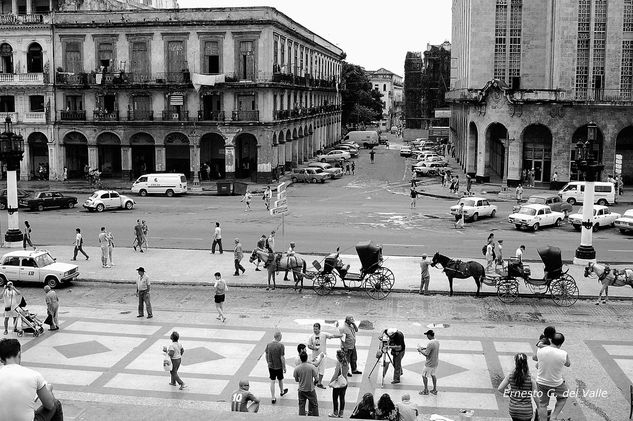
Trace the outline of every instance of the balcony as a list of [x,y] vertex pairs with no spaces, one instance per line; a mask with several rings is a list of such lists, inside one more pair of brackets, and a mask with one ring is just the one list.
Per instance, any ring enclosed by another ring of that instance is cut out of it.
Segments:
[[237,110],[232,112],[232,120],[235,121],[259,121],[259,110]]
[[128,121],[153,121],[154,119],[153,110],[138,110],[134,111],[132,110],[128,110],[128,115],[127,117]]
[[63,121],[85,121],[86,119],[86,111],[84,110],[75,110],[71,111],[60,111],[60,119]]
[[96,110],[94,111],[93,112],[93,120],[96,121],[119,121],[119,112],[118,110],[114,110],[110,112]]
[[225,121],[225,112],[223,111],[211,111],[199,110],[198,113],[198,120],[201,121],[208,121],[221,122]]
[[594,103],[629,104],[633,103],[633,90],[629,89],[614,89],[592,90],[575,89],[567,92],[567,100],[588,103]]
[[43,111],[41,112],[29,112],[23,113],[21,121],[25,123],[41,123],[46,124],[47,122],[47,113]]
[[163,110],[162,113],[162,120],[165,121],[188,121],[189,119],[189,112],[187,111],[180,111],[180,112],[168,110]]
[[62,85],[104,85],[109,86],[114,85],[118,86],[122,85],[141,84],[161,85],[168,84],[191,84],[190,72],[174,72],[140,73],[115,72],[97,73],[93,72],[89,73],[82,72],[78,73],[60,72],[56,72],[56,83]]
[[88,85],[88,74],[84,73],[76,73],[60,72],[56,72],[56,83],[62,85]]
[[16,112],[0,112],[0,122],[4,123],[3,122],[5,121],[8,116],[14,124],[18,122],[18,113]]
[[35,24],[46,24],[50,23],[50,15],[40,14],[17,15],[11,14],[0,14],[0,25],[12,25]]
[[0,85],[10,84],[11,85],[40,85],[45,83],[45,77],[44,73],[0,73]]

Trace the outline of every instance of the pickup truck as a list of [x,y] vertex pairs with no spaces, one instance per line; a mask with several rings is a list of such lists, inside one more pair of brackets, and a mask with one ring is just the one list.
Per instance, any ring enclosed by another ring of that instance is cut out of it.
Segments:
[[55,207],[66,208],[73,208],[78,202],[77,198],[73,196],[65,196],[61,193],[56,191],[43,191],[35,194],[34,199],[22,199],[25,206],[32,210],[42,211],[47,208]]

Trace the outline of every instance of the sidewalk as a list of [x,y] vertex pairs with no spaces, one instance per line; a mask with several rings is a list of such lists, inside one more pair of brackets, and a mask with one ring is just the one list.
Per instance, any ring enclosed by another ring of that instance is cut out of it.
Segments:
[[[251,253],[246,253],[241,265],[247,269],[243,275],[234,276],[233,252],[229,251],[212,255],[208,250],[151,249],[144,253],[136,252],[129,248],[115,248],[114,253],[115,266],[111,268],[101,268],[100,249],[96,247],[85,247],[91,259],[86,261],[80,253],[77,262],[80,272],[79,281],[123,283],[134,284],[137,276],[135,269],[140,266],[144,267],[151,281],[157,284],[172,284],[213,286],[213,273],[220,271],[230,286],[252,287],[263,288],[267,286],[267,272],[262,268],[261,272],[255,271],[255,266],[247,261]],[[394,292],[417,293],[419,289],[419,257],[385,256],[384,266],[392,270],[395,276]],[[584,278],[584,267],[568,265],[569,273],[576,280],[581,297],[595,299],[601,286],[595,278],[589,279]],[[447,294],[449,290],[447,278],[440,269],[430,267],[430,291],[434,294]],[[474,280],[470,279],[455,279],[453,287],[456,294],[474,295],[476,288]],[[55,246],[48,249],[60,262],[69,262],[73,252],[73,246]],[[633,299],[633,288],[624,287],[618,288],[612,287],[609,292],[611,297]],[[350,265],[350,272],[358,272],[361,266],[357,255],[342,254],[343,263]],[[543,277],[543,265],[539,262],[529,262],[533,278]],[[313,271],[312,262],[317,259],[322,264],[324,256],[308,255],[301,255],[307,262],[307,271]],[[283,281],[283,273],[278,273],[276,277],[277,288],[290,288],[294,286],[293,281],[287,282]],[[496,295],[496,289],[482,284],[481,292],[485,295]],[[527,295],[531,292],[521,282],[519,290],[521,295]],[[460,257],[461,260],[475,260],[485,265],[485,260],[481,258]],[[311,290],[312,281],[304,279],[305,290]],[[339,281],[336,286],[342,290],[342,285]],[[612,267],[623,268],[621,264]]]

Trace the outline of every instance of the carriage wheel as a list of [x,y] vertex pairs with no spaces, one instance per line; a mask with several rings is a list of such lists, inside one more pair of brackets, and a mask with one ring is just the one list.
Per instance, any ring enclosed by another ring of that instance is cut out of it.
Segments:
[[513,279],[511,280],[505,280],[498,282],[497,287],[497,293],[498,297],[502,302],[507,303],[511,303],[515,301],[518,297],[519,293],[518,288],[518,282]]
[[381,300],[387,297],[390,293],[395,281],[395,277],[393,273],[390,269],[384,267],[380,267],[372,274],[367,277],[364,284],[365,291],[372,299]]
[[333,274],[320,274],[315,277],[313,283],[313,289],[317,294],[322,296],[330,294],[332,291],[336,282],[336,279]]
[[566,307],[572,306],[579,298],[579,290],[573,277],[567,274],[566,274],[552,281],[550,285],[550,291],[553,300],[556,305]]

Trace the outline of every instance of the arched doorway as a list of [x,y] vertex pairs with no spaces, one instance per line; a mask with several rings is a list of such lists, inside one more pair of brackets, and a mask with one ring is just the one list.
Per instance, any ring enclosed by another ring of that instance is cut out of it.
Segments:
[[141,132],[135,134],[130,137],[130,141],[132,156],[132,170],[135,178],[143,174],[155,172],[155,143],[153,137],[146,133]]
[[508,132],[504,125],[497,123],[492,123],[488,128],[486,132],[486,162],[492,173],[495,174],[501,178],[504,176],[505,164],[505,155],[506,153],[504,143],[508,136]]
[[27,53],[27,73],[43,73],[43,59],[42,48],[39,44],[35,42],[29,45]]
[[189,139],[183,133],[170,133],[165,138],[165,152],[166,172],[183,173],[188,179],[190,175],[190,148]]
[[467,159],[467,167],[466,169],[467,173],[477,173],[477,164],[478,142],[478,132],[476,124],[474,122],[470,122],[469,127],[469,134],[466,153]]
[[82,133],[76,132],[69,132],[64,136],[63,141],[65,152],[65,166],[67,169],[69,179],[80,179],[84,178],[84,166],[88,164],[88,146],[86,137]]
[[[46,135],[40,132],[33,132],[28,136],[27,141],[29,148],[29,161],[31,176],[31,178],[36,179],[43,177],[48,180],[49,169],[48,148],[48,141]],[[43,174],[39,171],[41,165],[44,170]]]
[[214,133],[208,133],[201,137],[200,142],[200,159],[201,165],[206,163],[209,168],[208,174],[203,172],[202,179],[205,180],[224,179],[226,175],[225,160],[225,140],[220,134]]
[[99,169],[103,178],[121,177],[122,173],[121,158],[121,143],[120,139],[116,134],[109,132],[104,132],[99,135],[96,140],[98,149],[98,161]]
[[10,74],[14,73],[13,58],[13,51],[11,45],[7,43],[2,43],[0,46],[0,73],[5,74]]
[[621,174],[624,185],[633,183],[633,165],[629,164],[633,162],[633,126],[628,126],[619,133],[616,140],[616,154],[622,155],[622,165]]
[[[576,144],[579,142],[586,142],[587,138],[587,129],[588,125],[584,125],[574,132],[570,146],[570,181],[579,181],[581,178],[581,174],[579,174],[575,161],[576,157]],[[600,129],[598,127],[597,132],[596,139],[593,143],[593,150],[594,156],[598,161],[602,161],[603,147],[603,135]],[[601,174],[598,174],[596,179],[600,179]]]
[[239,134],[235,140],[236,178],[249,178],[253,181],[256,181],[257,177],[257,140],[254,135],[247,133]]
[[551,132],[547,126],[539,124],[535,124],[525,127],[523,134],[523,149],[522,170],[532,170],[534,173],[534,182],[549,182],[551,174],[552,138]]

